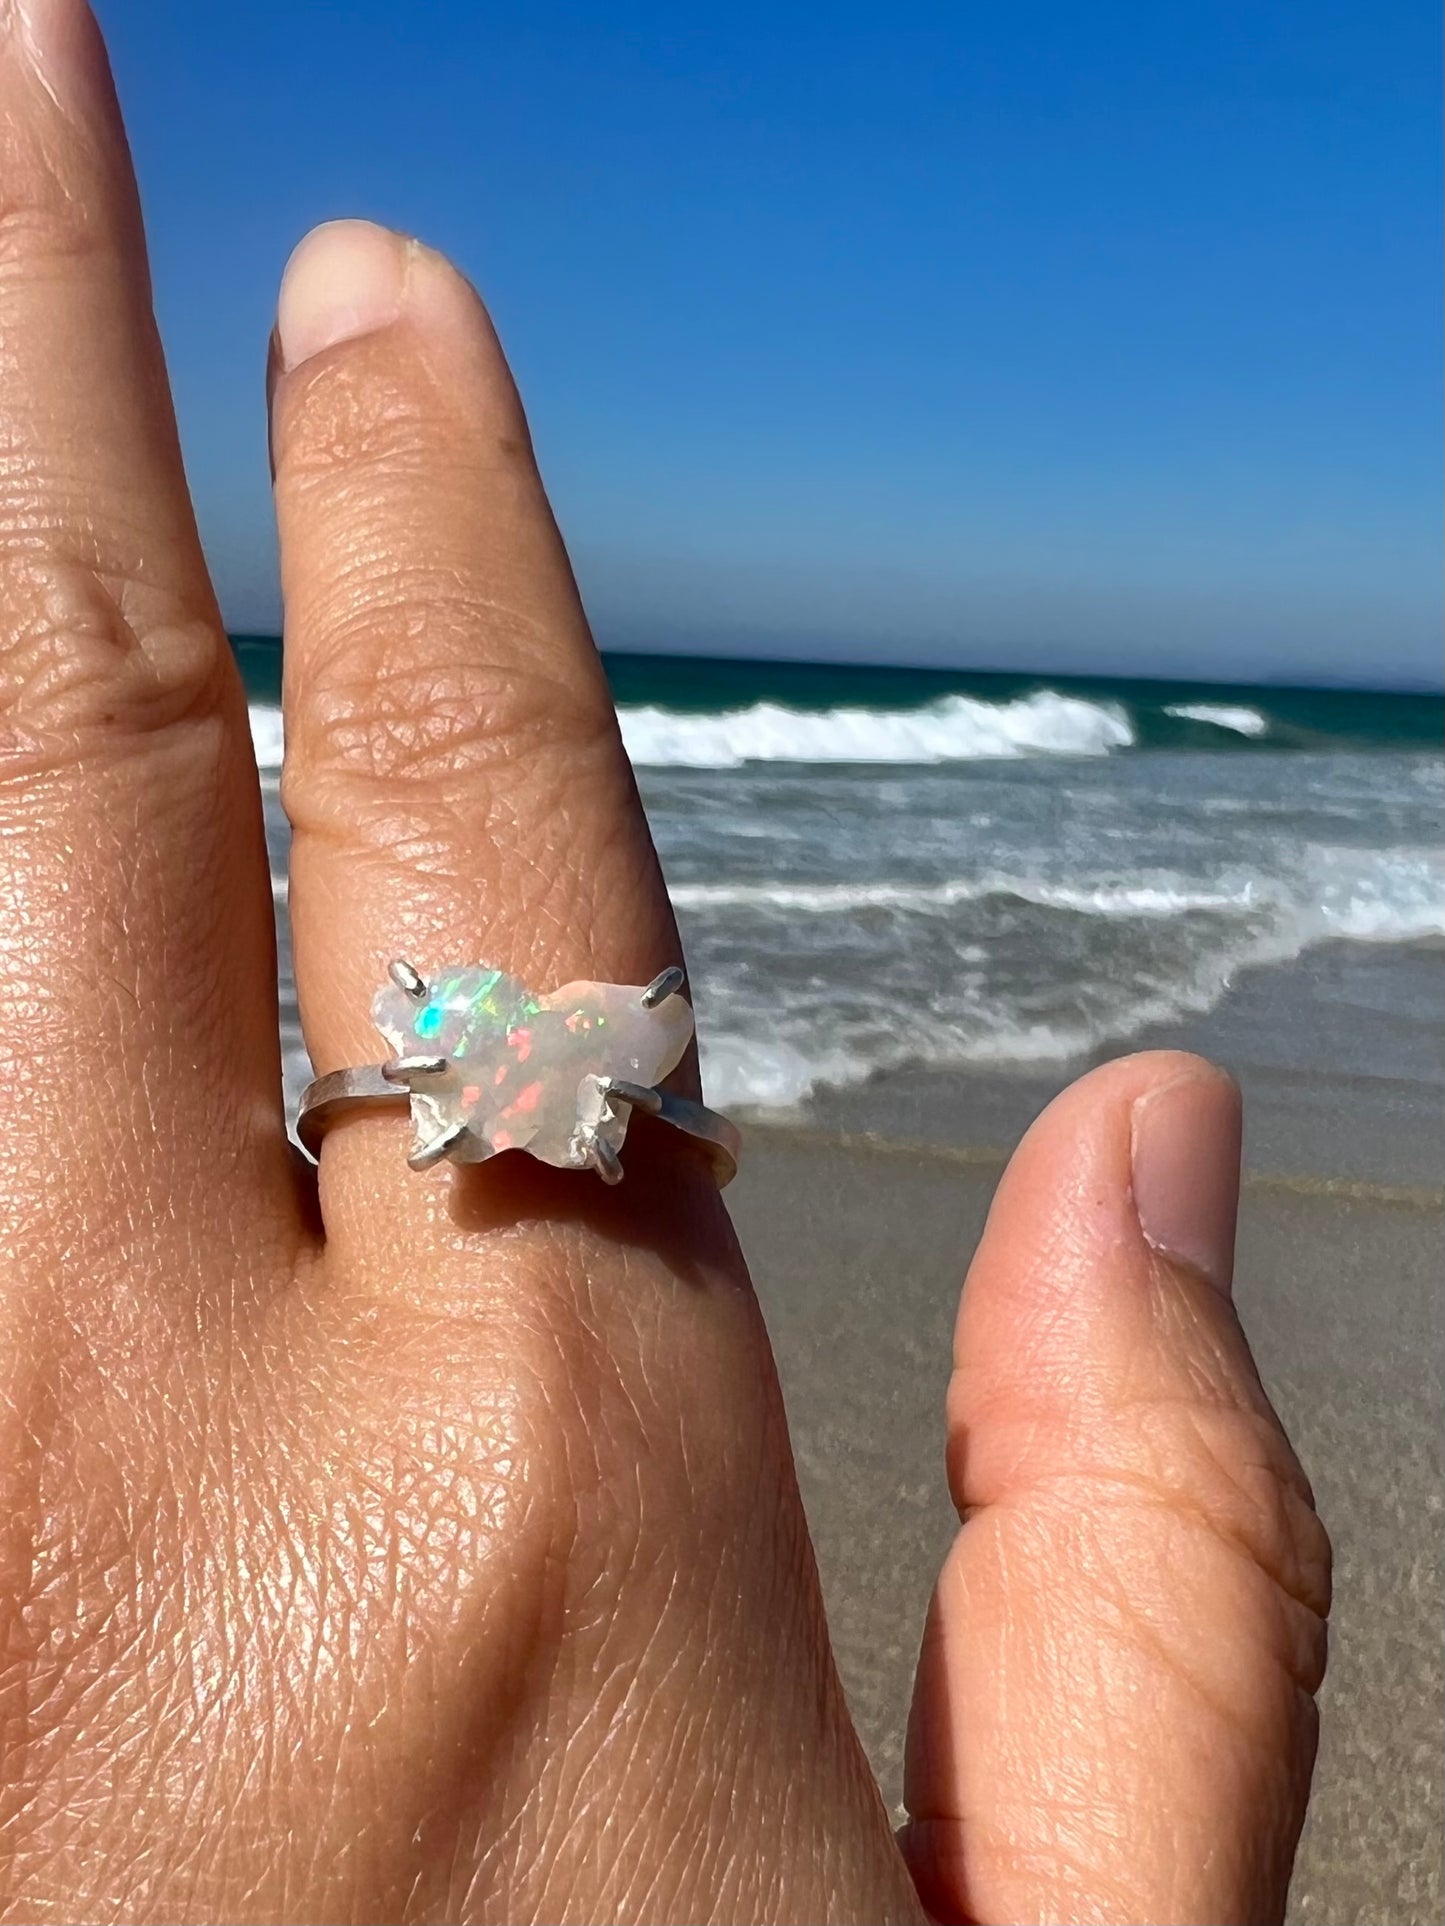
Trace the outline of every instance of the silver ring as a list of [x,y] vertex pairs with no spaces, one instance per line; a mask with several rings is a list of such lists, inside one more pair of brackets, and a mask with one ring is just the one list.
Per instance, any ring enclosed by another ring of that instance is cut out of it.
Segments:
[[693,1036],[693,1014],[680,992],[686,982],[682,969],[669,968],[645,987],[579,981],[537,996],[518,979],[488,966],[444,966],[425,979],[411,964],[398,959],[373,1003],[371,1015],[394,1053],[381,1064],[337,1070],[314,1080],[303,1093],[296,1126],[300,1144],[314,1159],[330,1126],[360,1109],[409,1107],[414,1132],[408,1164],[421,1171],[441,1162],[482,1162],[506,1149],[521,1149],[558,1168],[594,1170],[609,1185],[622,1181],[621,1150],[632,1110],[641,1110],[694,1138],[707,1152],[720,1187],[736,1175],[741,1135],[727,1117],[657,1086],[680,1060]]

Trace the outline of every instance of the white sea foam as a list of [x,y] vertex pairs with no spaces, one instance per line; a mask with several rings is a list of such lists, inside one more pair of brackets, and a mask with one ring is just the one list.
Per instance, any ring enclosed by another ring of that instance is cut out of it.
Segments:
[[1305,943],[1333,939],[1369,942],[1405,942],[1445,936],[1445,880],[1439,853],[1432,849],[1365,852],[1316,845],[1310,852],[1310,872],[1318,881],[1317,895],[1298,907],[1299,926],[1305,933]]
[[778,881],[684,883],[671,887],[672,902],[681,911],[735,909],[843,915],[868,908],[928,913],[998,896],[1083,914],[1125,918],[1167,918],[1203,912],[1280,914],[1311,940],[1335,937],[1367,941],[1409,941],[1445,934],[1445,890],[1436,853],[1430,850],[1373,852],[1317,846],[1309,850],[1302,876],[1290,881],[1252,876],[1225,877],[1209,888],[1183,877],[1158,876],[1146,881],[1107,880],[1091,885],[1051,882],[1039,877],[992,873],[934,883],[890,882],[795,884]]
[[880,1071],[923,1060],[935,1067],[966,1064],[977,1067],[998,1067],[1061,1062],[1079,1056],[1103,1039],[1085,1028],[1002,1022],[960,1048],[958,1040],[943,1033],[924,1060],[902,1040],[895,1048],[850,1049],[836,1044],[827,1049],[804,1048],[790,1042],[733,1034],[703,1035],[700,1045],[701,1063],[707,1099],[718,1107],[761,1110],[797,1108],[822,1085],[841,1090],[862,1083]]
[[[1194,778],[1195,758],[1108,757],[1134,740],[1123,709],[1045,692],[1000,704],[954,695],[920,710],[796,712],[766,702],[722,716],[625,707],[620,720],[635,761],[680,769],[650,801],[664,856],[684,874],[671,891],[683,924],[700,1005],[704,1069],[711,1098],[724,1106],[793,1107],[821,1086],[845,1087],[904,1065],[999,1066],[1063,1062],[1214,1007],[1241,969],[1288,962],[1325,941],[1389,944],[1445,937],[1445,882],[1435,837],[1440,758],[1210,757],[1208,780]],[[284,826],[275,792],[283,745],[280,708],[254,702],[250,722],[266,795],[278,910],[285,903]],[[718,782],[681,773],[751,764],[898,764],[811,786],[806,767]],[[1068,774],[1003,767],[934,774],[908,766],[1028,756],[1094,757]],[[1255,738],[1269,731],[1258,711],[1180,703],[1171,713]],[[1373,847],[1350,838],[1377,822]]]
[[782,910],[835,915],[869,909],[927,912],[1003,895],[1044,907],[1108,916],[1169,917],[1192,911],[1249,909],[1255,904],[1258,887],[1254,879],[1241,879],[1232,887],[1204,890],[1168,880],[1151,883],[1106,882],[1090,887],[1051,883],[1040,878],[986,873],[974,878],[931,883],[890,882],[810,885],[776,882],[704,883],[678,884],[670,890],[674,906],[683,911],[714,908]]
[[[1445,878],[1434,849],[1383,851],[1315,845],[1304,848],[1295,874],[1222,880],[1210,889],[1182,877],[1084,887],[997,875],[938,884],[778,885],[687,884],[672,891],[687,930],[701,934],[719,911],[719,921],[749,910],[797,929],[796,917],[840,917],[879,907],[946,921],[948,910],[1003,895],[1053,909],[1149,923],[1208,915],[1207,922],[1181,924],[1184,962],[1165,980],[1144,978],[1115,997],[1085,998],[1076,1020],[1035,1021],[1004,988],[984,985],[975,1004],[945,995],[941,1007],[913,1009],[906,999],[879,1002],[847,1019],[825,999],[812,1010],[810,991],[783,1000],[770,1034],[750,1008],[729,1009],[725,991],[713,1023],[703,1026],[703,1064],[710,1094],[718,1103],[765,1108],[801,1104],[820,1084],[841,1088],[909,1063],[985,1067],[1064,1061],[1215,1006],[1242,969],[1288,963],[1323,941],[1398,943],[1445,937]],[[986,955],[987,945],[956,944],[956,964]],[[1131,952],[1137,940],[1120,934]]]
[[751,762],[928,764],[958,760],[1013,758],[1033,755],[1096,756],[1133,744],[1134,733],[1122,707],[1043,690],[999,704],[955,694],[915,710],[836,709],[799,712],[768,701],[725,713],[686,713],[649,705],[621,708],[619,718],[629,755],[638,765],[730,768]]
[[1210,725],[1251,738],[1261,738],[1267,734],[1270,726],[1267,718],[1257,710],[1242,706],[1201,703],[1165,705],[1163,713],[1178,719],[1194,721]]
[[[619,719],[629,755],[639,765],[730,769],[749,762],[930,764],[956,760],[1014,758],[1033,755],[1096,756],[1133,744],[1133,731],[1121,707],[1043,691],[1002,704],[953,695],[914,711],[841,708],[824,711],[795,711],[767,701],[731,712],[691,714],[650,705],[621,708]],[[249,714],[258,766],[264,771],[280,769],[283,748],[282,714],[278,706],[252,702]]]

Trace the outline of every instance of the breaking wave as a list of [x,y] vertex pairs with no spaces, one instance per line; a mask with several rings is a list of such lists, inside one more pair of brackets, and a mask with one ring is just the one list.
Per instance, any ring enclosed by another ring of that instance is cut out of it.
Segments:
[[934,764],[940,762],[1032,756],[1099,756],[1134,744],[1133,729],[1122,706],[1041,690],[1009,701],[991,702],[954,694],[915,710],[848,708],[801,712],[769,701],[722,713],[688,713],[651,705],[621,708],[619,718],[629,755],[637,765],[653,767],[735,768],[749,762]]
[[[650,705],[621,707],[618,716],[631,761],[645,767],[735,768],[747,763],[886,764],[922,765],[953,761],[1041,756],[1098,756],[1135,744],[1134,731],[1122,707],[1044,691],[999,704],[954,695],[915,710],[871,710],[862,707],[800,712],[769,701],[724,713],[688,713]],[[258,765],[263,772],[280,769],[283,748],[282,716],[275,705],[251,704],[250,723]]]
[[[1240,970],[1289,962],[1319,943],[1404,944],[1445,938],[1445,884],[1439,844],[1440,755],[1289,754],[1290,717],[1221,701],[1148,708],[1042,689],[1004,701],[954,694],[913,709],[848,706],[799,711],[765,699],[721,713],[626,703],[618,712],[672,885],[697,994],[707,1091],[718,1104],[783,1109],[896,1068],[1062,1064],[1216,1006]],[[256,698],[249,717],[264,789],[277,912],[285,910],[286,829],[276,790],[284,740],[280,707]],[[293,1094],[306,1073],[283,940],[288,1080]],[[1073,767],[1018,768],[1021,758],[1078,758]],[[1203,756],[1115,752],[1176,747]]]
[[[834,950],[828,930],[836,922],[838,954],[845,955],[868,914],[897,918],[897,928],[874,951],[880,979],[888,975],[888,957],[929,959],[914,995],[870,998],[866,1004],[819,994],[806,977],[782,995],[769,1024],[747,999],[734,1010],[725,975],[715,978],[717,1003],[701,1033],[707,1089],[718,1103],[757,1107],[796,1106],[821,1085],[842,1088],[909,1063],[982,1068],[1066,1061],[1215,1006],[1241,969],[1289,963],[1317,944],[1334,941],[1394,944],[1445,938],[1445,886],[1438,855],[1430,849],[1371,852],[1317,844],[1292,877],[1219,877],[1207,888],[1198,880],[1164,875],[1078,885],[998,872],[938,883],[686,883],[672,890],[688,942],[704,960],[722,933],[761,953],[782,953],[782,931],[811,958]],[[1116,925],[1069,1015],[1037,1016],[1026,985],[1010,983],[988,968],[992,938],[1006,953],[1018,912],[1051,919],[1030,927],[1030,950],[1069,952],[1061,915]],[[1137,968],[1137,959],[1163,941],[1169,961],[1159,970]],[[965,905],[963,922],[949,915]]]
[[1253,739],[1259,739],[1268,734],[1270,726],[1268,719],[1258,711],[1244,706],[1184,703],[1164,706],[1163,713],[1176,719],[1206,724]]

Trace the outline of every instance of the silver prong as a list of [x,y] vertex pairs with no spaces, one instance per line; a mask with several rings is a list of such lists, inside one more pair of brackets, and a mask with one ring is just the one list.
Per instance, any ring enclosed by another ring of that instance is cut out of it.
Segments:
[[653,1115],[659,1114],[663,1106],[662,1097],[656,1089],[625,1080],[608,1077],[600,1080],[603,1094],[608,1098]]
[[611,1186],[621,1182],[624,1175],[623,1167],[617,1153],[610,1144],[600,1137],[595,1135],[588,1138],[585,1145],[588,1161],[605,1183]]
[[685,971],[676,965],[661,972],[643,992],[641,998],[642,1007],[652,1009],[678,992],[685,986],[686,978]]
[[445,1074],[450,1065],[447,1056],[422,1056],[418,1055],[394,1058],[381,1065],[381,1075],[389,1081],[407,1085],[413,1077],[428,1078]]
[[465,1122],[459,1121],[409,1155],[408,1164],[413,1170],[424,1171],[446,1158],[467,1132],[468,1127]]
[[390,962],[387,973],[395,985],[411,998],[424,1003],[429,995],[429,988],[425,980],[410,962],[400,958]]

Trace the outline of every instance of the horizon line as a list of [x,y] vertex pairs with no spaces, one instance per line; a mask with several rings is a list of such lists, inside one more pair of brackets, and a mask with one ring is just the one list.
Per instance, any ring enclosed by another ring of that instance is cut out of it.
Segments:
[[[1287,681],[1268,677],[1253,682],[1207,676],[1108,671],[1083,671],[989,664],[942,664],[903,658],[883,662],[855,657],[722,651],[685,647],[664,648],[634,644],[622,647],[598,644],[602,660],[636,660],[709,663],[763,669],[781,667],[883,674],[900,673],[943,680],[962,677],[1084,685],[1103,683],[1153,684],[1163,688],[1205,688],[1226,691],[1276,690],[1282,693],[1359,695],[1424,698],[1445,701],[1445,677],[1439,683],[1406,679],[1376,684],[1332,679],[1313,682]],[[227,630],[230,643],[269,646],[281,651],[284,638],[274,631]]]

